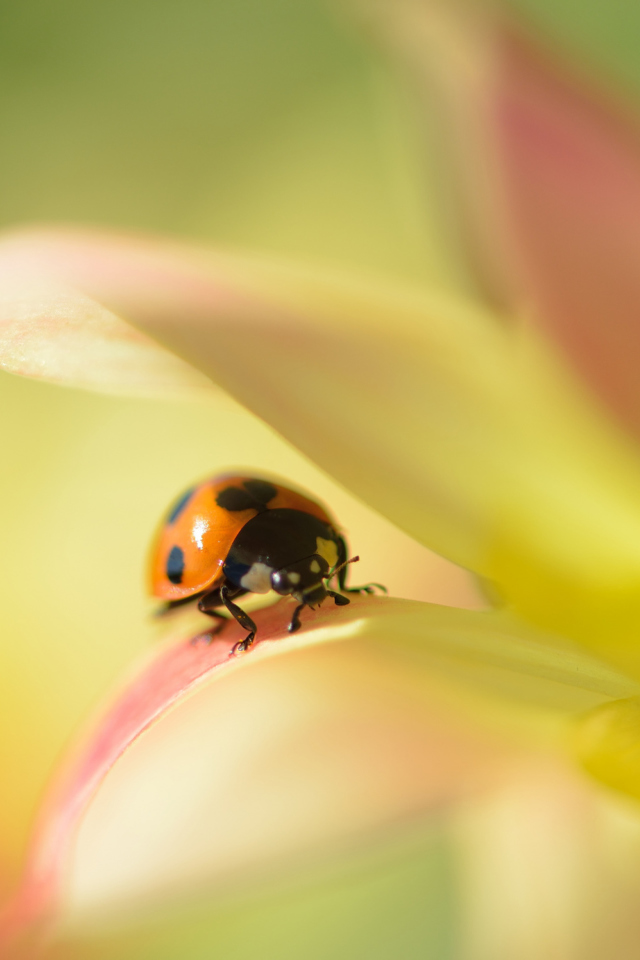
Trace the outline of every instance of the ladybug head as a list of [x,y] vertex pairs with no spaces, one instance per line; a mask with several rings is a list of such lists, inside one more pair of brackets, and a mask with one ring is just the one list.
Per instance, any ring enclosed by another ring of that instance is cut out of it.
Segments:
[[325,559],[319,555],[313,555],[272,572],[271,577],[271,584],[274,591],[281,595],[291,595],[299,602],[314,607],[322,603],[327,595],[324,580],[329,572],[329,565]]

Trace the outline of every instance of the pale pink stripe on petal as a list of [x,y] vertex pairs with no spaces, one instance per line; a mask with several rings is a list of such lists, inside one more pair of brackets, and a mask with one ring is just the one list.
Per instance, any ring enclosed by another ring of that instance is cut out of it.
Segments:
[[492,298],[530,316],[550,333],[604,401],[636,434],[640,429],[640,231],[640,134],[637,119],[598,88],[598,77],[580,77],[543,52],[535,38],[501,19],[494,5],[453,0],[361,0],[378,17],[381,35],[411,67],[431,119],[435,94],[440,104],[441,134],[452,160],[443,173],[455,177],[447,192],[480,284]]
[[535,317],[557,338],[580,371],[622,419],[636,431],[640,431],[640,153],[640,133],[632,118],[570,77],[528,44],[507,34],[501,46],[495,100],[499,153],[503,168],[507,203],[522,256],[522,281],[533,302]]

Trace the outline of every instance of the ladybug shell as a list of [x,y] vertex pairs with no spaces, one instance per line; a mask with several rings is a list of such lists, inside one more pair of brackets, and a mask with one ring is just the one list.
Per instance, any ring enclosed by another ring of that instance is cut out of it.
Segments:
[[304,496],[279,484],[253,477],[224,475],[207,480],[185,492],[171,509],[156,536],[151,555],[150,586],[152,595],[167,601],[181,600],[215,587],[223,578],[222,567],[236,536],[249,520],[265,510],[287,508],[310,514],[335,528],[335,524],[320,505]]

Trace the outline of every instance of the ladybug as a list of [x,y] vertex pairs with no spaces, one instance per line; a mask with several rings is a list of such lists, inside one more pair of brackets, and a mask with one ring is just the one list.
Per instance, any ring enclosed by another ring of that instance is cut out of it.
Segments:
[[[343,593],[373,591],[374,583],[358,588],[346,589],[346,565],[359,559],[347,560],[347,543],[332,518],[318,503],[280,484],[255,477],[223,475],[191,487],[173,504],[157,534],[151,557],[151,592],[165,602],[163,613],[197,598],[199,611],[225,621],[229,619],[216,608],[224,607],[249,634],[233,647],[232,655],[246,651],[255,640],[257,625],[233,600],[247,593],[263,594],[273,590],[282,596],[290,595],[298,602],[287,629],[292,633],[300,628],[300,613],[306,605],[315,610],[329,595],[338,606],[351,602]],[[337,575],[339,592],[328,589],[328,583]]]

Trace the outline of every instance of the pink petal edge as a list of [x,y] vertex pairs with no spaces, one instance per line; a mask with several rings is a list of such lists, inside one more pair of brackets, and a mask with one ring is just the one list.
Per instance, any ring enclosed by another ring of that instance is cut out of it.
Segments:
[[[3,943],[11,945],[29,928],[41,929],[53,915],[61,881],[63,862],[75,829],[93,795],[113,765],[136,739],[182,698],[221,670],[236,669],[251,652],[239,658],[230,656],[233,646],[245,633],[235,624],[230,624],[221,636],[214,637],[209,644],[202,642],[195,644],[188,640],[170,644],[151,655],[94,725],[60,770],[46,797],[33,832],[32,846],[20,888],[0,919],[0,949]],[[252,651],[264,644],[282,640],[282,607],[277,605],[255,613],[253,618],[259,623],[259,637]]]
[[[34,830],[31,850],[20,888],[0,919],[0,944],[12,944],[28,928],[35,927],[37,932],[55,912],[64,858],[74,831],[93,795],[113,765],[136,739],[182,698],[222,669],[235,669],[243,660],[231,656],[232,647],[245,634],[234,623],[208,644],[202,642],[195,644],[189,640],[171,644],[154,653],[116,697],[114,702],[68,759],[49,790]],[[260,625],[260,636],[254,647],[282,638],[282,611],[275,606],[253,615]]]
[[640,431],[640,378],[636,375],[640,357],[640,268],[640,125],[635,107],[610,94],[601,76],[561,61],[533,31],[513,22],[491,5],[415,0],[383,0],[379,12],[386,42],[398,47],[400,59],[410,62],[431,116],[434,91],[439,95],[455,180],[450,188],[470,260],[479,283],[493,301],[526,316],[550,334],[582,376],[623,423],[638,435]]
[[391,612],[396,606],[415,607],[415,602],[376,598],[354,598],[349,608],[332,609],[327,606],[315,612],[307,611],[302,629],[292,638],[285,630],[291,611],[290,603],[283,601],[252,613],[259,629],[258,638],[251,651],[237,657],[231,655],[233,645],[245,637],[245,631],[233,622],[226,626],[222,635],[211,637],[207,631],[197,635],[202,641],[193,644],[193,638],[169,643],[150,655],[98,716],[86,734],[67,756],[46,796],[33,831],[31,847],[20,886],[0,917],[0,955],[23,956],[30,956],[31,945],[40,943],[55,918],[65,879],[65,865],[78,826],[99,786],[115,763],[140,736],[194,690],[223,672],[238,669],[256,655],[273,654],[313,642],[309,634],[329,626],[337,639],[355,622],[372,613]]
[[507,204],[522,257],[524,290],[534,303],[534,317],[556,338],[580,372],[625,423],[640,433],[640,379],[636,373],[640,359],[640,130],[635,119],[564,72],[529,41],[507,32],[501,45],[494,104],[498,150],[504,176]]

